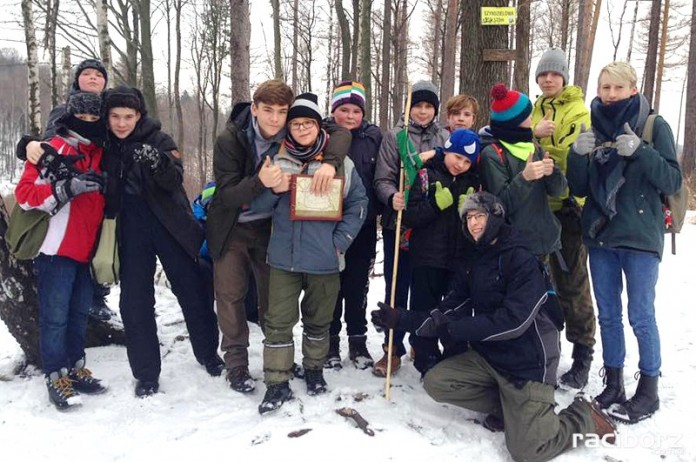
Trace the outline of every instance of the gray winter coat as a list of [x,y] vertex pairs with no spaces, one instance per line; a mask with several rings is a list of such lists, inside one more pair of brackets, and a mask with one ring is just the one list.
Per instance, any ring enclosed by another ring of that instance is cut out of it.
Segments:
[[[382,215],[382,226],[388,229],[395,229],[396,215],[392,205],[392,196],[399,191],[400,158],[397,147],[396,136],[404,127],[403,119],[397,126],[387,132],[383,138],[377,160],[374,185],[378,200],[385,206]],[[419,153],[444,145],[449,136],[449,131],[440,127],[439,123],[436,121],[425,129],[409,125],[408,130],[410,139]]]

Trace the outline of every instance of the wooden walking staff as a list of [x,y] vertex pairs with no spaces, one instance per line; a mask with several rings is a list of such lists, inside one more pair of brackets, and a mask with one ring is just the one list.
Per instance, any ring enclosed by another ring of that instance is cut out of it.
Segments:
[[[393,267],[390,298],[390,308],[396,309],[395,304],[397,277],[398,269],[401,232],[401,225],[403,209],[397,212]],[[394,330],[390,328],[388,337],[387,360],[387,369],[385,385],[385,397],[389,402],[390,398],[390,383],[392,367],[393,343]],[[408,130],[411,104],[411,84],[407,83],[407,96],[404,115],[404,130]],[[404,168],[404,163],[399,153],[400,163],[399,186],[399,193],[404,193],[404,179],[405,175]]]

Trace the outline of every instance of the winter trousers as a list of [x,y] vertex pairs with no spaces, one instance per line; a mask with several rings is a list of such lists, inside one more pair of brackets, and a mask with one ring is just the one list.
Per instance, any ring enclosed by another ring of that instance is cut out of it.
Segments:
[[245,303],[249,286],[250,275],[252,275],[256,283],[259,325],[264,328],[264,321],[268,306],[269,280],[270,269],[266,261],[266,252],[271,231],[271,219],[264,219],[246,223],[238,223],[221,257],[214,261],[214,274],[218,321],[222,334],[221,348],[223,352],[226,367],[230,369],[241,366],[248,366],[249,331]]
[[468,351],[441,361],[427,373],[424,379],[424,389],[435,401],[451,404],[474,411],[493,415],[503,419],[505,427],[505,440],[507,448],[514,460],[529,462],[541,462],[550,460],[572,447],[573,433],[594,433],[595,427],[588,407],[576,401],[557,415],[554,411],[554,388],[550,385],[529,380],[520,388],[498,373],[483,357],[473,350]]
[[39,342],[42,366],[42,371],[47,375],[62,368],[72,369],[76,362],[84,357],[89,308],[92,301],[92,282],[89,265],[67,257],[42,255],[34,258],[34,267],[37,277],[37,287],[39,306]]
[[[399,250],[399,256],[396,286],[395,307],[400,307],[404,308],[408,307],[409,292],[411,277],[410,255],[408,251],[404,250]],[[396,234],[395,230],[383,228],[382,227],[384,260],[383,269],[385,281],[385,303],[390,304],[391,300],[391,290],[393,274],[394,250],[396,238]],[[406,352],[403,341],[405,336],[405,331],[393,330],[393,351],[396,356],[403,356]],[[385,333],[384,348],[385,353],[388,344],[389,334],[388,329]]]
[[563,313],[565,321],[565,329],[566,339],[571,343],[584,345],[591,348],[595,345],[596,320],[592,300],[587,264],[587,250],[582,242],[582,232],[580,220],[580,211],[578,206],[564,205],[562,209],[555,213],[561,224],[561,241],[562,245],[561,254],[568,268],[567,272],[562,269],[555,253],[550,256],[550,271]]
[[377,230],[376,219],[365,223],[345,254],[345,268],[340,274],[340,287],[333,315],[333,320],[330,327],[330,336],[339,335],[342,326],[341,319],[345,307],[345,317],[347,336],[361,336],[366,334],[367,330],[366,308],[369,285],[369,275],[374,265],[376,250]]
[[[447,293],[453,273],[446,269],[431,267],[417,266],[412,269],[410,307],[410,311],[422,311],[429,312],[436,307]],[[426,338],[418,336],[413,333],[409,335],[409,341],[415,352],[414,366],[423,374],[440,360],[441,356],[437,338]]]
[[154,279],[157,258],[159,258],[172,289],[181,307],[195,357],[203,365],[216,354],[219,334],[213,303],[212,289],[202,267],[184,249],[161,224],[141,197],[133,195],[124,195],[122,211],[120,217],[120,233],[119,246],[121,290],[120,310],[125,329],[127,354],[134,378],[143,381],[157,381],[161,371],[160,348],[155,317],[155,299]]
[[[292,376],[292,367],[294,360],[293,328],[301,318],[303,328],[302,347],[303,359],[302,364],[305,369],[323,369],[329,346],[329,329],[340,284],[339,273],[327,274],[313,274],[292,272],[271,268],[269,290],[269,309],[266,315],[264,348],[263,355],[264,380],[267,385],[289,381]],[[298,303],[300,296],[303,291],[302,303]]]

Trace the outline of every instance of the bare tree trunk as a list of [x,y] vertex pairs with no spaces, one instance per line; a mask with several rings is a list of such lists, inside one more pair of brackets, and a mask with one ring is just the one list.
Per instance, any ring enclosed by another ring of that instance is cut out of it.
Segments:
[[529,1],[519,1],[517,9],[517,18],[515,43],[516,47],[514,74],[514,87],[519,91],[529,95],[529,80],[530,72],[529,63],[530,31],[531,15]]
[[294,0],[293,7],[293,41],[291,66],[292,70],[292,89],[294,94],[298,94],[298,59],[299,49],[298,51],[299,21],[298,13],[299,5],[299,0]]
[[348,20],[344,9],[341,0],[335,0],[335,7],[339,26],[341,33],[341,48],[342,52],[341,57],[341,80],[351,80],[351,71],[350,67],[351,59],[351,41],[350,30]]
[[569,41],[570,18],[571,0],[562,0],[561,11],[561,23],[560,27],[561,33],[561,38],[560,47],[569,55],[567,46]]
[[379,125],[384,128],[391,126],[389,122],[390,121],[389,114],[390,109],[389,98],[389,90],[391,86],[390,71],[391,67],[391,46],[392,40],[391,17],[391,0],[384,0],[384,7],[382,33],[382,62],[380,84]]
[[372,94],[372,71],[371,48],[371,31],[370,31],[372,11],[372,0],[363,0],[361,12],[360,25],[360,74],[358,78],[365,88],[366,98],[365,116],[368,120],[372,120],[372,109],[373,105]]
[[251,29],[249,13],[249,0],[230,0],[230,17],[235,18],[231,23],[230,45],[231,53],[232,104],[250,100],[250,35]]
[[[409,20],[408,9],[409,5],[407,0],[396,0],[397,7],[395,10],[395,17],[393,38],[394,54],[393,63],[394,79],[392,87],[393,91],[392,98],[392,112],[395,124],[399,118],[403,111],[403,103],[406,90],[406,85],[408,81],[406,71],[408,60]],[[408,113],[404,117],[408,121]]]
[[59,90],[56,42],[56,30],[60,1],[58,0],[47,0],[46,5],[45,38],[44,45],[49,54],[50,79],[51,95],[51,103],[54,108],[59,102]]
[[180,87],[181,50],[182,52],[181,41],[181,15],[184,3],[184,0],[175,0],[174,4],[175,12],[176,49],[174,77],[174,101],[176,109],[177,123],[177,145],[179,149],[184,149],[185,134],[183,120],[183,114],[181,102]]
[[[462,24],[476,24],[476,26],[468,29],[466,34],[462,34],[463,47],[462,62],[467,64],[466,71],[460,73],[461,88],[476,98],[480,104],[480,111],[477,117],[477,122],[482,125],[488,123],[490,102],[490,90],[495,83],[508,81],[507,68],[507,61],[484,61],[483,49],[508,49],[508,26],[480,26],[480,2],[476,0],[465,0],[467,3],[462,10]],[[503,7],[508,5],[506,0],[485,0],[483,6]]]
[[28,86],[28,99],[29,119],[28,127],[31,134],[39,136],[41,132],[40,88],[39,87],[39,76],[37,44],[35,31],[32,5],[31,0],[22,0],[21,4],[23,19],[27,52]]
[[[442,39],[442,28],[443,4],[443,0],[437,0],[436,6],[432,18],[434,21],[433,28],[434,32],[432,52],[432,61],[431,74],[430,78],[432,82],[438,82],[438,73],[440,69],[440,58],[441,54],[444,56],[448,56],[441,47]],[[448,15],[446,19],[449,21],[449,9],[448,11]],[[443,58],[443,73],[445,64]],[[447,29],[447,24],[444,28]],[[445,42],[447,39],[445,36]],[[441,110],[441,116],[443,115]],[[442,78],[444,79],[444,74]]]
[[71,77],[71,55],[70,46],[65,46],[62,51],[62,62],[61,87],[61,93],[66,94],[68,93],[72,78]]
[[579,0],[578,7],[578,16],[576,44],[575,70],[574,73],[574,84],[582,88],[584,93],[587,94],[587,81],[585,69],[583,68],[584,60],[584,56],[588,51],[588,39],[590,31],[592,14],[592,0]]
[[663,12],[663,18],[661,26],[661,36],[659,58],[657,66],[657,73],[655,89],[655,94],[653,106],[655,112],[659,112],[661,89],[664,71],[665,55],[666,44],[668,39],[668,30],[669,18],[670,0],[665,0]]
[[279,0],[271,0],[273,19],[274,47],[274,79],[283,80],[283,76],[281,60],[281,45],[280,22],[280,4]]
[[[172,73],[172,51],[171,46],[172,36],[171,31],[172,27],[171,8],[172,10],[171,0],[164,0],[163,4],[165,11],[167,35],[167,53],[166,51],[167,59],[167,112],[169,128],[173,134],[174,126],[174,107],[173,96]],[[183,146],[178,146],[180,150],[183,149]]]
[[443,124],[446,122],[447,116],[445,108],[447,100],[454,95],[455,75],[455,61],[457,33],[457,21],[459,10],[458,0],[448,0],[447,13],[445,26],[443,55],[442,72],[442,76],[440,92],[440,117]]
[[154,78],[154,69],[152,43],[150,0],[138,0],[139,8],[141,36],[141,64],[143,84],[142,87],[147,107],[151,117],[158,118],[158,111],[156,95],[156,90]]
[[643,93],[652,107],[653,102],[657,55],[659,36],[658,32],[660,24],[661,0],[653,0],[650,16],[650,23],[648,35],[648,47],[646,56],[643,85]]
[[633,19],[631,23],[631,30],[630,34],[626,60],[629,64],[631,62],[631,58],[635,33],[636,26],[638,15],[639,6],[639,2],[636,1],[634,9]]
[[[39,311],[36,282],[31,261],[19,261],[10,255],[5,238],[8,221],[7,211],[2,197],[0,197],[0,317],[5,323],[9,331],[24,352],[27,363],[41,367],[41,360],[39,348]],[[125,337],[122,326],[108,322],[98,322],[90,319],[87,335],[87,347],[115,344],[125,344]]]
[[100,54],[101,60],[105,67],[109,77],[108,84],[109,88],[113,86],[114,77],[113,72],[113,63],[111,55],[111,41],[108,29],[108,0],[97,0],[96,11],[97,9],[97,24]]
[[351,53],[351,79],[355,81],[357,79],[358,71],[359,42],[360,34],[360,0],[352,0],[353,10],[353,29]]
[[[688,82],[686,92],[685,123],[685,127],[696,127],[696,20],[696,2],[693,2],[690,30],[690,38],[689,53],[687,69]],[[692,179],[692,174],[696,166],[696,130],[686,128],[683,147],[682,168],[685,177]]]

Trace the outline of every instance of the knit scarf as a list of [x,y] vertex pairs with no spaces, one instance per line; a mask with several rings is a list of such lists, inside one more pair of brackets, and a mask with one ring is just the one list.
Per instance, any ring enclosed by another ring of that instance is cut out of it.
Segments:
[[513,144],[520,142],[531,142],[533,139],[533,133],[531,128],[525,128],[517,126],[515,127],[511,127],[495,121],[491,121],[490,126],[490,132],[496,139]]
[[302,146],[293,138],[289,131],[288,131],[284,140],[284,145],[288,154],[304,163],[306,163],[313,160],[323,152],[329,140],[329,136],[324,129],[320,129],[316,141],[310,146]]

